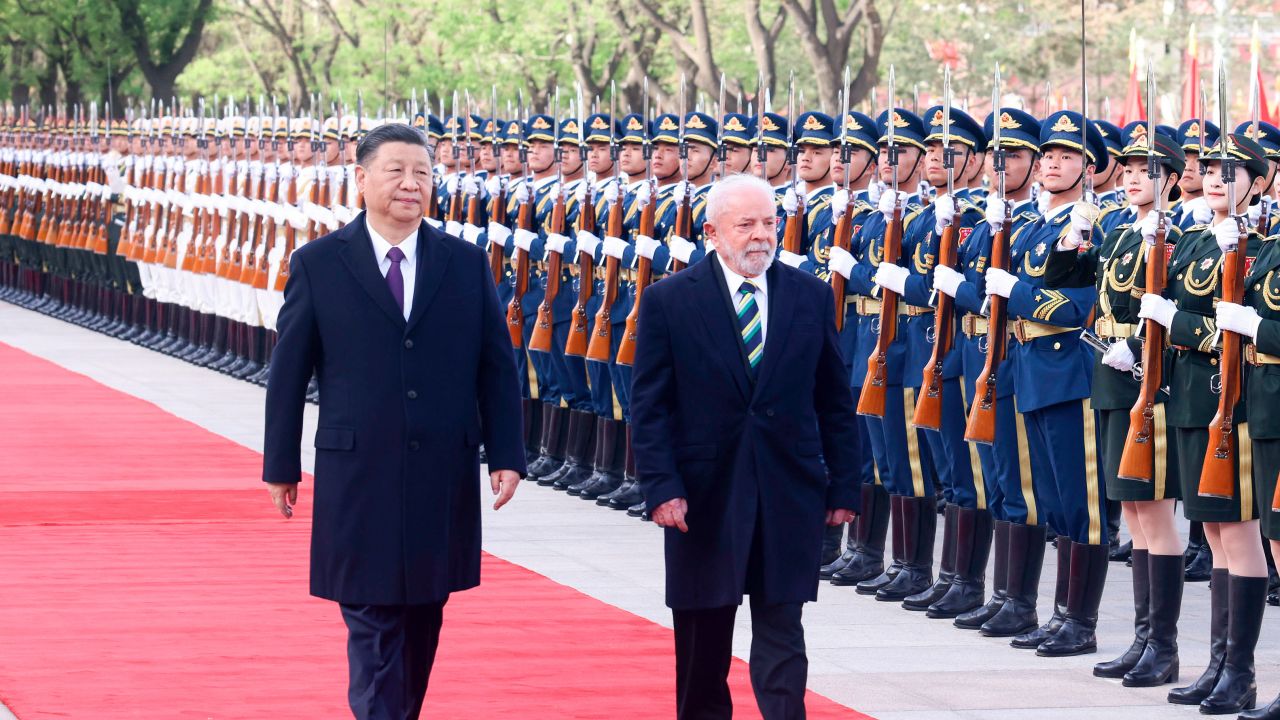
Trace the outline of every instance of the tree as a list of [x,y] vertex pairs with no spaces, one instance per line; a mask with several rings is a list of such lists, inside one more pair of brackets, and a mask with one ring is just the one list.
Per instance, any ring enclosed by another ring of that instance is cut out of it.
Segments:
[[783,0],[782,5],[793,22],[793,27],[817,82],[821,107],[838,108],[841,79],[844,67],[849,64],[854,39],[860,34],[860,59],[857,72],[851,83],[850,96],[851,104],[860,101],[876,82],[882,48],[893,20],[902,3],[893,3],[888,20],[883,20],[873,0],[849,0],[848,6],[841,10],[835,0]]
[[198,0],[194,5],[183,2],[166,2],[155,0],[144,5],[144,0],[111,0],[119,15],[120,31],[132,46],[138,66],[151,88],[152,97],[164,100],[173,96],[177,78],[196,56],[205,25],[211,14],[212,0]]

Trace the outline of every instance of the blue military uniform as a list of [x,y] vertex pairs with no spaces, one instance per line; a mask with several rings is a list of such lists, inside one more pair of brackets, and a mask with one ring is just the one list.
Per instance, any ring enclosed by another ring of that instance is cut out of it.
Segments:
[[[1177,140],[1185,156],[1189,158],[1194,154],[1198,159],[1204,150],[1206,151],[1218,143],[1220,130],[1214,123],[1201,119],[1192,119],[1183,122],[1177,129]],[[1174,215],[1174,222],[1184,233],[1197,224],[1197,207],[1202,219],[1209,216],[1207,201],[1202,197],[1182,201]]]

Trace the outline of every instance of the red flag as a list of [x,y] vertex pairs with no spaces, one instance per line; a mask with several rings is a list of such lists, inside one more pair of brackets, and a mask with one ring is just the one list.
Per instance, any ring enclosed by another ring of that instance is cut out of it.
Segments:
[[1183,91],[1182,106],[1182,119],[1200,118],[1202,111],[1200,107],[1200,71],[1198,57],[1198,45],[1196,35],[1196,28],[1193,22],[1189,30],[1187,47],[1184,53],[1184,67],[1186,75]]
[[1137,43],[1135,30],[1131,30],[1130,45],[1130,75],[1124,103],[1121,115],[1121,126],[1136,121],[1145,121],[1147,117],[1138,78],[1138,68],[1139,64]]

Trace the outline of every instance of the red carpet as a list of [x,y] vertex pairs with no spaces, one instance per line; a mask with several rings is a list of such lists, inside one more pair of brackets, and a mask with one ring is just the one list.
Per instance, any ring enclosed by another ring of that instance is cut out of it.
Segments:
[[[278,518],[260,484],[260,455],[156,407],[0,343],[0,699],[23,720],[43,718],[287,718],[346,718],[345,632],[336,605],[307,596],[308,491],[292,522]],[[428,718],[626,718],[630,720],[669,717],[675,713],[671,631],[498,558],[486,557],[482,588],[453,596],[448,606],[441,650],[427,699]],[[735,661],[731,679],[738,717],[757,717],[744,663]],[[808,706],[812,718],[867,718],[810,692]]]

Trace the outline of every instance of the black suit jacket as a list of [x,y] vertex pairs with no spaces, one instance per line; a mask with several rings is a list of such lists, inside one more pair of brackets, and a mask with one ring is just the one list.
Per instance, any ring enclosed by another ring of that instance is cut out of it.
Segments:
[[860,454],[854,403],[838,345],[831,288],[813,276],[776,262],[768,272],[769,325],[763,356],[754,383],[748,371],[736,322],[718,260],[709,258],[648,288],[641,306],[632,392],[633,440],[639,478],[650,510],[679,496],[689,500],[688,533],[666,531],[667,604],[676,609],[712,608],[739,603],[747,590],[769,602],[800,602],[816,599],[822,535],[827,509],[859,509],[857,478]]
[[315,438],[316,456],[310,592],[314,595],[346,603],[387,605],[439,602],[451,593],[479,583],[480,533],[479,443],[485,442],[491,468],[525,471],[518,386],[513,352],[484,251],[424,224],[419,229],[414,300],[407,323],[379,270],[363,214],[342,229],[299,248],[292,257],[267,391],[263,480],[270,482],[300,481],[300,445],[306,389],[314,370],[320,385],[320,419]]

